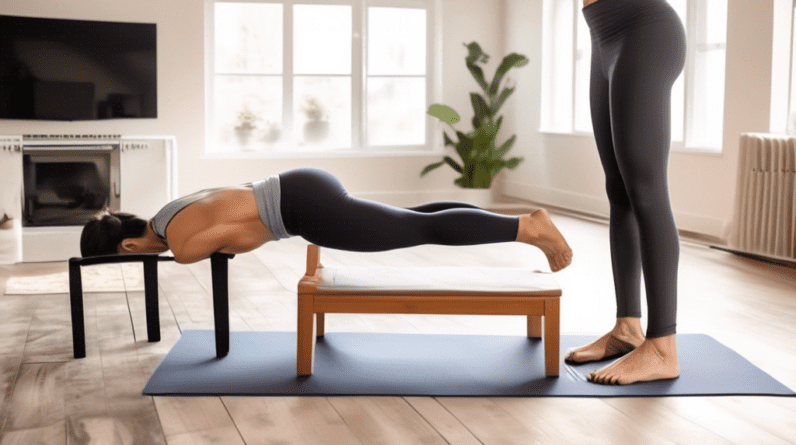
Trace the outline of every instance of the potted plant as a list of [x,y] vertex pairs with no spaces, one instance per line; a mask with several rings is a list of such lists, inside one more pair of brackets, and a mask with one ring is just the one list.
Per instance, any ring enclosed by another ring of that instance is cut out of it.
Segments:
[[329,122],[326,120],[325,111],[318,101],[310,96],[305,102],[302,109],[308,119],[304,126],[304,138],[306,142],[314,143],[324,140],[328,134],[329,130]]
[[457,161],[450,156],[444,156],[442,161],[430,164],[421,171],[421,177],[446,163],[462,176],[454,181],[456,185],[466,189],[487,189],[491,186],[493,178],[504,168],[512,170],[523,161],[523,157],[503,158],[512,147],[516,139],[514,134],[498,148],[496,142],[504,116],[495,117],[507,98],[514,92],[515,87],[506,87],[501,90],[500,86],[507,72],[512,68],[525,66],[528,62],[528,58],[515,52],[504,57],[491,82],[486,81],[482,68],[478,65],[487,63],[489,58],[475,41],[465,45],[468,49],[469,53],[465,60],[467,67],[485,94],[470,93],[471,101],[475,114],[472,121],[473,131],[465,134],[452,126],[460,120],[458,113],[450,107],[440,104],[432,104],[427,112],[448,125],[458,138],[455,142],[443,129],[445,146],[453,146],[461,160]]
[[280,139],[281,135],[281,127],[279,123],[268,120],[265,125],[266,129],[263,136],[263,141],[269,144],[276,143]]
[[245,146],[249,141],[253,132],[257,128],[254,124],[258,118],[251,112],[246,110],[238,114],[237,122],[238,124],[234,127],[235,133],[241,146]]

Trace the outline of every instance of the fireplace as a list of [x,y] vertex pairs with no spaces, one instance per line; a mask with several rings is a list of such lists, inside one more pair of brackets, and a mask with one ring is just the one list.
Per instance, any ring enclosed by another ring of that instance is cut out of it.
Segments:
[[105,145],[26,145],[23,149],[23,182],[22,227],[82,226],[91,219],[94,214],[106,207],[112,210],[119,210],[120,197],[119,164],[119,144],[109,144]]
[[169,136],[142,136],[130,137],[110,134],[68,135],[43,135],[0,135],[0,218],[6,213],[11,219],[0,227],[0,263],[64,261],[80,255],[80,237],[84,224],[103,208],[135,214],[143,218],[150,218],[164,205],[176,197],[176,140]]

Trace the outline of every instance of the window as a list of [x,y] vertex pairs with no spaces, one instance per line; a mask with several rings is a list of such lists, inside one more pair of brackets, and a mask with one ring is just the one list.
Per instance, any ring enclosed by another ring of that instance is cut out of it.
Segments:
[[789,105],[787,117],[786,132],[792,135],[796,134],[796,0],[793,4],[791,28],[791,34],[790,38],[791,42],[790,68],[789,91]]
[[[672,87],[671,112],[671,136],[675,146],[680,146],[687,150],[721,151],[723,124],[727,7],[727,0],[667,0],[677,12],[686,29],[688,47],[686,65]],[[544,32],[543,62],[542,131],[581,134],[590,134],[592,130],[589,100],[589,87],[591,52],[591,39],[588,26],[582,14],[582,0],[544,0],[544,23],[550,25]]]
[[208,16],[207,153],[267,152],[340,152],[429,151],[433,144],[432,123],[425,110],[435,100],[433,44],[436,39],[435,0],[331,0],[245,1],[208,0]]

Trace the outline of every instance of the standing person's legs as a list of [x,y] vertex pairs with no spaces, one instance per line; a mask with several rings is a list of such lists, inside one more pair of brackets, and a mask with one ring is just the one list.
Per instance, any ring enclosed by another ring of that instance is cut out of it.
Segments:
[[594,34],[599,37],[603,69],[609,83],[608,94],[614,159],[637,225],[641,265],[645,279],[649,318],[647,338],[630,353],[613,363],[589,375],[589,380],[602,383],[629,383],[679,377],[679,371],[675,341],[677,273],[679,254],[679,243],[668,197],[667,168],[670,140],[670,97],[672,85],[681,72],[685,61],[685,32],[677,14],[664,0],[645,0],[623,3],[612,0],[601,0],[584,9]]

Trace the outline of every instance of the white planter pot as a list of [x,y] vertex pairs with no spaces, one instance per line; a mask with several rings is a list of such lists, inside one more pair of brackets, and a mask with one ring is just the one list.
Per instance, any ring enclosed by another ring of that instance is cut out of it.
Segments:
[[483,208],[489,208],[493,202],[493,189],[472,189],[458,188],[454,196],[456,201],[468,203]]

